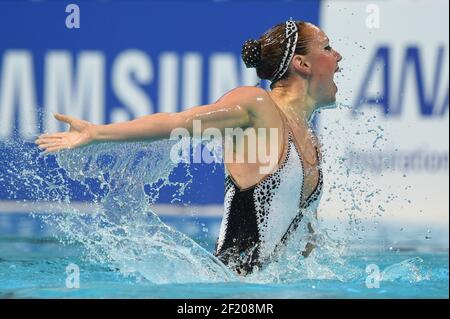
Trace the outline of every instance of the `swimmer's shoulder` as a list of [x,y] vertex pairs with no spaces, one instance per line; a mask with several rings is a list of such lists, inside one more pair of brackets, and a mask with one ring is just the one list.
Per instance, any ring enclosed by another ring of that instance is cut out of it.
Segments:
[[245,101],[251,102],[256,101],[263,99],[267,99],[267,91],[261,88],[254,86],[240,86],[229,91],[219,98],[216,103],[228,100],[235,100],[239,99]]
[[251,113],[256,114],[260,113],[267,110],[273,103],[267,91],[261,88],[253,86],[242,86],[233,89],[229,91],[216,101],[216,103],[231,104],[239,104],[248,109]]

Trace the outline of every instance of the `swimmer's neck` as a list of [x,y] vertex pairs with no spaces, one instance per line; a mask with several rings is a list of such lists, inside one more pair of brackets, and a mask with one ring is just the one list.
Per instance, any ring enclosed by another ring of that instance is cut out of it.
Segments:
[[273,88],[269,93],[274,101],[282,110],[285,115],[291,120],[306,128],[310,128],[310,123],[317,104],[315,100],[309,95],[307,85],[302,81],[291,81],[288,83],[284,82],[284,83]]

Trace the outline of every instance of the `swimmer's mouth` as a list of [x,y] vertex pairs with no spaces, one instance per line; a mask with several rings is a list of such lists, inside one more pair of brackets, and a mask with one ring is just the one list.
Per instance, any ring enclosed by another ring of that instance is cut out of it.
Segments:
[[[340,70],[339,64],[336,68],[334,73],[340,72],[341,68]],[[336,83],[333,81],[334,86],[336,90],[336,93],[338,89]],[[334,79],[334,76],[333,77]]]

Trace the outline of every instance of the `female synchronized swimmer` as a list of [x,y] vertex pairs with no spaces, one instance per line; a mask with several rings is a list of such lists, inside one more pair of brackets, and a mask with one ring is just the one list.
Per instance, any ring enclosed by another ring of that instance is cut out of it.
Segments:
[[[260,79],[271,80],[270,91],[255,87],[239,87],[227,93],[213,104],[194,107],[180,113],[157,113],[126,122],[106,125],[97,125],[65,115],[55,114],[55,118],[70,125],[70,131],[51,134],[43,134],[36,141],[40,148],[50,152],[87,145],[94,142],[168,139],[175,128],[183,128],[192,133],[195,119],[201,121],[201,130],[216,128],[226,136],[226,129],[241,129],[252,133],[258,142],[256,148],[251,149],[249,134],[244,134],[232,140],[231,154],[236,156],[242,145],[246,145],[243,162],[225,161],[226,167],[224,213],[215,252],[218,258],[239,274],[247,274],[262,266],[265,262],[274,257],[279,249],[297,228],[307,210],[315,213],[322,194],[322,177],[319,144],[310,126],[312,115],[317,109],[334,105],[337,88],[333,80],[334,73],[340,70],[338,64],[342,56],[330,46],[328,37],[316,26],[308,22],[288,20],[271,28],[257,40],[247,40],[242,47],[242,57],[247,67],[254,67]],[[268,166],[263,156],[251,156],[265,148],[259,145],[267,146],[276,160],[269,172],[263,168]],[[310,239],[315,231],[309,222],[307,234],[309,241],[302,253],[306,258],[314,247]],[[275,150],[269,147],[269,136],[276,137]]]

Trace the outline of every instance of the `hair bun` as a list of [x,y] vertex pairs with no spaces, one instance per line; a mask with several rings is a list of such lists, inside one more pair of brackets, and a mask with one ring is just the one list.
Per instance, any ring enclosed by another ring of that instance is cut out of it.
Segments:
[[246,40],[243,45],[241,55],[244,62],[247,68],[253,68],[257,67],[261,59],[261,45],[260,41],[249,39],[251,40]]

